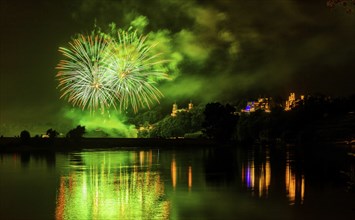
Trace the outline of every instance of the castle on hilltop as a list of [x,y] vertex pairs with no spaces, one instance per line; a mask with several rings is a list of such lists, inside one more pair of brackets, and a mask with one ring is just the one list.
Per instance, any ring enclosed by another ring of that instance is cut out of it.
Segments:
[[174,117],[176,116],[178,112],[189,112],[193,107],[193,103],[190,101],[187,108],[178,109],[178,106],[175,102],[173,105],[171,116]]
[[290,93],[290,95],[288,99],[287,101],[286,99],[285,106],[284,110],[287,111],[292,110],[290,109],[294,108],[299,105],[299,104],[304,102],[304,95],[301,95],[300,98],[298,98],[296,99],[295,93]]

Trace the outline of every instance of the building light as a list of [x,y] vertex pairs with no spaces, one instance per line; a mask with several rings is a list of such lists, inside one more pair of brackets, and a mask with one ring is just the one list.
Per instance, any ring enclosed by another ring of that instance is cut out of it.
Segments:
[[270,99],[268,98],[259,98],[258,101],[248,101],[246,106],[245,109],[242,109],[241,112],[248,113],[254,112],[260,110],[270,113],[271,111],[269,106],[271,105],[269,103]]
[[178,105],[175,103],[173,104],[172,113],[171,111],[171,116],[174,117],[176,116],[178,112],[189,112],[192,108],[193,110],[193,104],[190,100],[190,104],[189,102],[187,109],[183,108],[182,109],[178,109]]

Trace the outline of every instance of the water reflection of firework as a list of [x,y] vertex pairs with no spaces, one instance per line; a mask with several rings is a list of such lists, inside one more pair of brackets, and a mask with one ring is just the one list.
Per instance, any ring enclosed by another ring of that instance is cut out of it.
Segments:
[[[58,190],[56,212],[56,219],[169,219],[170,203],[166,198],[164,194],[164,185],[160,178],[160,173],[149,169],[149,166],[144,166],[132,165],[132,161],[139,158],[132,155],[124,158],[107,156],[103,154],[96,154],[101,158],[93,160],[89,158],[84,158],[85,168],[80,170],[74,170],[67,176],[62,176],[60,180],[60,186]],[[95,163],[91,161],[100,161]]]

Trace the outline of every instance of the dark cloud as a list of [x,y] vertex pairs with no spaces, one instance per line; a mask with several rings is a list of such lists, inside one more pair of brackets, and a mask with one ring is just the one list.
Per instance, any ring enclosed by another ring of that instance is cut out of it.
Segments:
[[305,1],[301,0],[236,1],[230,0],[188,0],[120,0],[33,1],[1,0],[1,34],[0,115],[1,123],[17,120],[32,121],[40,120],[51,121],[60,120],[59,109],[67,104],[63,101],[58,100],[59,92],[56,88],[55,67],[60,58],[57,48],[66,44],[74,34],[90,32],[95,24],[104,28],[113,21],[120,27],[127,28],[136,18],[144,18],[146,23],[139,22],[133,25],[144,27],[144,32],[163,40],[161,46],[176,62],[170,73],[174,80],[162,83],[160,87],[165,95],[164,100],[169,103],[181,99],[191,99],[204,101],[229,100],[242,96],[277,94],[284,96],[291,91],[306,93],[319,92],[334,95],[348,95],[355,92],[353,85],[354,79],[355,29],[355,15],[341,10],[332,11],[326,7],[326,0]]

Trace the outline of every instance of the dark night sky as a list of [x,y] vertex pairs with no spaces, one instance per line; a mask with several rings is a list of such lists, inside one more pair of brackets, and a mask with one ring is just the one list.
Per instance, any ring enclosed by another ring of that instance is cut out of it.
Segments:
[[164,101],[169,103],[181,99],[189,99],[205,101],[228,100],[243,96],[278,95],[285,97],[292,91],[298,93],[320,93],[337,96],[346,96],[354,93],[355,69],[355,13],[349,15],[340,7],[333,11],[326,7],[326,0],[214,0],[52,0],[34,0],[30,1],[16,0],[1,0],[1,45],[0,84],[1,88],[0,101],[0,123],[8,123],[37,121],[41,118],[45,122],[53,122],[61,120],[61,109],[68,104],[63,100],[59,100],[59,92],[56,88],[55,67],[61,58],[58,50],[58,46],[66,46],[74,34],[90,32],[96,19],[97,25],[106,25],[112,22],[126,28],[134,18],[141,15],[145,16],[149,21],[146,31],[167,30],[176,50],[182,55],[183,59],[179,64],[180,72],[171,74],[177,76],[174,81],[164,83],[160,87],[165,95]]

